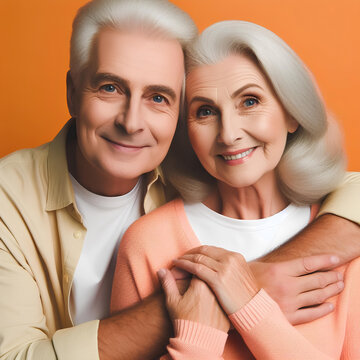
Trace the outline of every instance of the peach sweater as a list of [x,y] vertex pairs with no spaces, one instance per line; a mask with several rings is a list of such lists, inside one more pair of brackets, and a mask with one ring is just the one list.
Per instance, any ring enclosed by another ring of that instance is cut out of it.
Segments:
[[[360,359],[360,259],[356,259],[349,264],[338,269],[344,274],[345,288],[341,294],[331,299],[335,306],[334,312],[318,320],[293,327],[287,320],[278,306],[263,289],[244,307],[229,317],[235,329],[230,331],[228,336],[224,333],[215,329],[185,320],[175,320],[174,325],[175,337],[171,339],[167,349],[172,359],[259,359],[279,360],[286,359],[297,360]],[[187,220],[182,201],[177,199],[141,218],[130,227],[121,241],[115,273],[111,303],[111,311],[116,312],[138,302],[160,288],[156,273],[159,268],[171,266],[171,261],[192,248],[200,245]]]

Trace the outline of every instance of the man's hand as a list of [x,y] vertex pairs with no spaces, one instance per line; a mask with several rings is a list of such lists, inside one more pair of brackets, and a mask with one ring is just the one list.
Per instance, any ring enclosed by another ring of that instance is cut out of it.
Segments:
[[288,261],[268,263],[258,261],[250,262],[249,265],[260,287],[264,288],[267,292],[278,304],[289,321],[294,325],[311,321],[324,316],[333,311],[333,304],[324,302],[329,298],[341,292],[344,286],[341,273],[329,270],[338,265],[339,261],[338,256],[326,255],[317,255],[313,256],[303,257]]

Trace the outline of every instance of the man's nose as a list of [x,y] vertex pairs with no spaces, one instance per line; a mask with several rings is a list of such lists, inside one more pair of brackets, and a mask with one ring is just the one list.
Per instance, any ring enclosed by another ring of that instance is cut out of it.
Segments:
[[135,98],[137,97],[132,97],[122,109],[120,109],[119,113],[116,118],[115,122],[116,126],[121,128],[123,130],[128,134],[134,134],[143,130],[144,123],[142,118],[143,116],[141,109],[141,99]]

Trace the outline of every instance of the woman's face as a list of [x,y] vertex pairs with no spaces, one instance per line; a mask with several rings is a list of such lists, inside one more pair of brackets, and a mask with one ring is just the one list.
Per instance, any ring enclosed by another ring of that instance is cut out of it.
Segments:
[[270,172],[274,171],[284,151],[288,132],[294,132],[298,126],[297,122],[288,116],[273,91],[267,79],[255,63],[246,55],[230,55],[220,62],[212,65],[201,66],[190,72],[187,78],[186,94],[188,106],[188,134],[194,150],[205,169],[214,177],[220,181],[236,188],[253,185]]

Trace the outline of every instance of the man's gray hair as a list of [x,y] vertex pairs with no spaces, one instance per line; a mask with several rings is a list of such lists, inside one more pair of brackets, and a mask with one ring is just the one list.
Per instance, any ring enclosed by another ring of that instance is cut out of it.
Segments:
[[[296,120],[299,126],[294,134],[289,134],[284,153],[276,170],[282,192],[289,200],[297,204],[307,204],[316,202],[336,187],[344,176],[345,159],[341,135],[333,118],[328,114],[316,84],[310,72],[296,54],[285,42],[272,32],[258,25],[242,21],[223,21],[208,27],[189,48],[187,60],[187,73],[196,67],[204,65],[218,63],[231,54],[244,54],[250,57],[265,74],[288,115]],[[186,162],[189,170],[181,170],[186,176],[182,176],[169,164],[168,175],[175,186],[186,200],[191,201],[201,200],[208,192],[210,179],[201,171],[195,170],[202,165],[191,164],[192,155],[188,153]],[[174,146],[182,146],[187,139],[175,140]]]
[[198,32],[195,24],[189,15],[173,4],[165,0],[93,0],[80,8],[74,20],[71,40],[70,55],[70,72],[74,82],[77,83],[88,66],[93,45],[97,35],[104,28],[109,28],[129,30],[139,30],[150,36],[164,36],[168,38],[178,40],[184,50],[188,43],[194,39]]

